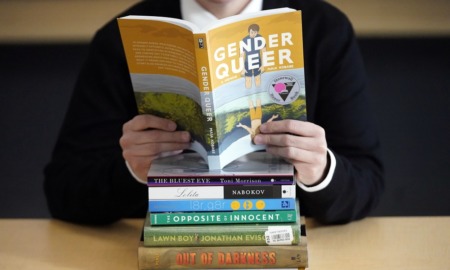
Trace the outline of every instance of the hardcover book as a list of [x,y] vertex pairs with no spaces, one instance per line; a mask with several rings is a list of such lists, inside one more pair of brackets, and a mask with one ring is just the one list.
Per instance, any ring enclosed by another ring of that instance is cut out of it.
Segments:
[[140,270],[155,269],[255,269],[302,269],[308,267],[308,256],[306,230],[304,220],[302,216],[300,229],[301,233],[300,241],[296,245],[276,246],[271,245],[255,246],[204,246],[184,247],[180,246],[170,247],[149,247],[144,245],[144,237],[143,235],[138,248],[138,264]]
[[306,120],[305,88],[301,12],[292,9],[284,8],[234,16],[220,20],[204,29],[200,29],[189,22],[172,18],[145,16],[128,16],[117,19],[139,113],[156,115],[174,120],[180,130],[188,130],[193,138],[191,149],[199,153],[206,162],[209,169],[221,169],[235,159],[248,153],[264,149],[263,145],[256,145],[252,142],[262,123],[284,119]]

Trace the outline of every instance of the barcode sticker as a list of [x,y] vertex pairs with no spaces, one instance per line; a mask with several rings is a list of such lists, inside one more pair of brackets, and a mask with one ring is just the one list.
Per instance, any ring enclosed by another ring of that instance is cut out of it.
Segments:
[[291,226],[268,226],[268,230],[265,233],[266,243],[269,245],[291,245],[293,240],[293,231]]

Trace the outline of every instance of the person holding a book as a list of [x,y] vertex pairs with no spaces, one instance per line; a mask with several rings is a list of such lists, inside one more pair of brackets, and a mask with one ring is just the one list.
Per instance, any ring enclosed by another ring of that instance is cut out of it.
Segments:
[[[271,121],[260,126],[260,133],[255,138],[255,144],[267,144],[267,151],[291,161],[295,166],[302,214],[313,217],[324,223],[343,223],[366,217],[378,203],[384,184],[380,144],[369,102],[363,65],[351,24],[341,12],[324,1],[312,0],[283,1],[275,0],[256,0],[250,1],[184,0],[180,1],[142,1],[119,16],[133,14],[182,18],[203,26],[212,20],[237,14],[287,6],[302,11],[308,121],[291,120]],[[152,115],[138,115],[124,53],[116,20],[114,19],[97,32],[90,46],[89,54],[81,71],[51,160],[45,169],[45,190],[51,214],[56,218],[80,223],[101,224],[109,223],[125,217],[144,217],[147,209],[147,187],[138,181],[145,182],[146,174],[154,159],[164,155],[176,154],[188,148],[191,139],[189,133],[177,130],[175,122]]]

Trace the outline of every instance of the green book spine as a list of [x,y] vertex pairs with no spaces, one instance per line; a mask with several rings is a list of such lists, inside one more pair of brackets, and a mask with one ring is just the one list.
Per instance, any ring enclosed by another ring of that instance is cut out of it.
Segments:
[[262,246],[279,245],[297,245],[300,239],[300,226],[298,222],[292,223],[260,224],[256,223],[252,224],[229,224],[225,226],[217,224],[211,225],[187,225],[165,226],[151,226],[149,216],[147,214],[146,223],[144,227],[144,246],[164,246],[168,247],[185,246],[252,246],[257,245]]
[[166,213],[150,213],[150,218],[152,226],[175,225],[186,225],[209,224],[237,224],[260,223],[283,223],[296,222],[297,215],[295,209],[290,210],[259,211],[227,211],[205,212],[188,212]]

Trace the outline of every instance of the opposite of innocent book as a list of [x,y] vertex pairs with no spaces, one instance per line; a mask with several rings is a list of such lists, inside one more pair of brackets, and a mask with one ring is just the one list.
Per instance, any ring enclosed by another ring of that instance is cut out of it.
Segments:
[[192,138],[191,149],[199,153],[207,162],[209,169],[221,169],[234,160],[249,153],[264,149],[264,146],[254,144],[253,139],[262,123],[287,119],[306,120],[306,106],[301,12],[292,9],[284,8],[234,16],[220,20],[205,29],[200,30],[189,22],[172,18],[145,16],[128,16],[117,19],[139,113],[150,114],[174,120],[179,130],[188,130]]
[[181,212],[149,213],[152,226],[161,226],[184,225],[213,224],[236,224],[241,223],[245,224],[254,223],[279,223],[294,222],[296,217],[296,209],[291,210],[277,210],[265,211],[261,210],[249,211],[222,211],[200,212]]

